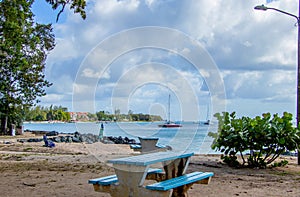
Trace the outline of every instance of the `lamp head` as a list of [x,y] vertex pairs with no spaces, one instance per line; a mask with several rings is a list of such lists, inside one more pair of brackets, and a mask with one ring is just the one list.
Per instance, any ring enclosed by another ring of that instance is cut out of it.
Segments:
[[254,9],[259,10],[265,11],[269,8],[263,5],[257,5],[259,6],[255,6]]

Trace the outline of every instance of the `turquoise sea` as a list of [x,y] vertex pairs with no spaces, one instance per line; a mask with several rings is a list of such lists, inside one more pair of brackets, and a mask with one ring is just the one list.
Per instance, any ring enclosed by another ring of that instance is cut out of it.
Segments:
[[[200,123],[186,122],[182,123],[183,126],[179,128],[162,128],[157,126],[162,122],[155,122],[151,123],[147,122],[120,122],[114,123],[108,122],[110,123],[104,123],[104,136],[125,137],[138,141],[138,136],[145,137],[158,137],[159,139],[158,143],[171,146],[173,149],[184,150],[190,150],[200,154],[213,154],[217,152],[211,150],[210,146],[213,139],[207,136],[209,131],[215,132],[217,128],[217,125],[205,125]],[[24,130],[56,131],[60,133],[73,133],[77,131],[83,134],[92,133],[90,134],[98,135],[100,130],[100,123],[95,123],[90,122],[88,123],[24,123]]]

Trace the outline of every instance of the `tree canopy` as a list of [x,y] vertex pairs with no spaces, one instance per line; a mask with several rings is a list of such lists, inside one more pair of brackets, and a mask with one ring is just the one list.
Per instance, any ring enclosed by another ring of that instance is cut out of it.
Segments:
[[[0,0],[0,18],[1,16],[0,27],[0,57],[1,61],[0,74],[0,129],[0,134],[8,134],[11,129],[11,125],[16,124],[21,124],[24,117],[24,111],[39,102],[38,98],[42,96],[46,95],[45,88],[51,86],[51,83],[45,79],[44,71],[45,67],[45,63],[48,53],[55,47],[55,40],[51,24],[39,24],[34,21],[34,15],[32,11],[32,5],[35,0]],[[44,0],[51,5],[54,10],[60,9],[57,20],[67,5],[75,13],[79,13],[84,20],[86,16],[85,10],[86,0]]]
[[63,121],[67,122],[71,120],[71,116],[66,107],[59,106],[55,106],[51,105],[50,107],[40,106],[36,106],[29,109],[25,111],[24,121]]
[[51,24],[40,24],[34,22],[34,15],[31,10],[33,0],[2,0],[0,3],[1,22],[0,20],[0,55],[1,59],[0,76],[0,91],[2,95],[0,106],[1,108],[1,129],[2,133],[7,132],[7,128],[12,124],[19,124],[22,118],[22,109],[31,106],[37,102],[38,102],[37,98],[45,95],[45,87],[51,86],[51,83],[46,80],[44,75],[45,63],[49,51],[50,51],[54,48],[55,44],[54,34],[52,32],[52,28]]

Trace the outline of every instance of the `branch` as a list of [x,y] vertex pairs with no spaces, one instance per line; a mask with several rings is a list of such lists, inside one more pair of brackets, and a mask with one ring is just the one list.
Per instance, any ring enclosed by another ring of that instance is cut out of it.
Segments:
[[241,157],[243,161],[243,165],[242,163],[243,167],[246,162],[245,159],[241,150],[239,150]]
[[274,156],[269,160],[268,161],[267,163],[270,164],[271,163],[278,158],[281,152],[283,152],[284,149],[279,149],[279,148],[278,146],[275,152],[276,153],[272,155]]
[[66,4],[67,3],[63,3],[62,8],[57,15],[56,21],[57,23],[61,14],[61,12],[62,14],[65,8]]

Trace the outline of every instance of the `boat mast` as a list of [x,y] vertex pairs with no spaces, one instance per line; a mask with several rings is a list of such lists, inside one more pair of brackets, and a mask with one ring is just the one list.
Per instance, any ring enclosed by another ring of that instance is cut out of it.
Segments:
[[209,118],[209,103],[207,106],[207,114],[206,119],[208,122]]
[[168,121],[170,124],[170,95],[169,93],[168,106]]

